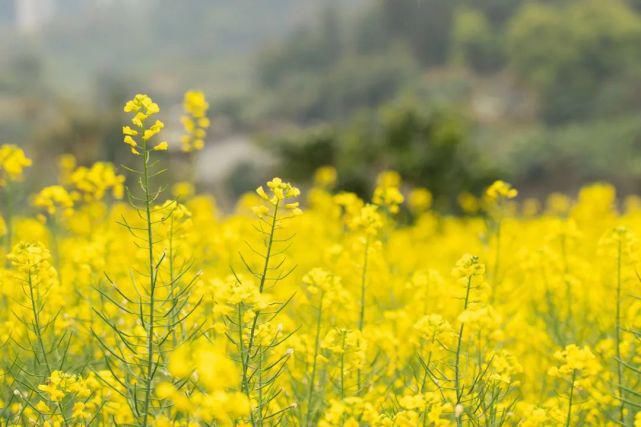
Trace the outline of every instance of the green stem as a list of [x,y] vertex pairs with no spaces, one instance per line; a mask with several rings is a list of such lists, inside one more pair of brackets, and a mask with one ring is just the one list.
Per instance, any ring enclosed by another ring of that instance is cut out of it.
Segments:
[[258,427],[262,427],[263,423],[263,378],[262,373],[263,357],[263,353],[261,349],[260,344],[258,347],[258,412],[257,414],[258,418],[257,423]]
[[[369,236],[367,236],[365,244],[365,250],[363,264],[361,274],[361,287],[360,298],[359,327],[359,331],[363,332],[365,321],[366,288],[369,251]],[[360,395],[361,389],[361,371],[360,367],[357,371],[357,394]]]
[[576,376],[576,370],[573,370],[569,393],[568,407],[566,419],[566,427],[570,427],[571,423],[571,419],[573,400],[573,393],[575,384]]
[[[243,338],[243,329],[242,324],[243,326],[242,320],[243,316],[242,307],[242,302],[238,304],[238,333],[239,347],[241,358],[242,363],[243,361],[243,367],[244,369],[245,352]],[[246,372],[243,368],[243,372],[242,391],[247,395],[248,399],[250,398],[249,389],[245,387],[246,381]]]
[[346,335],[346,331],[342,331],[342,350],[340,360],[340,388],[341,400],[344,400],[345,396],[345,385],[344,387],[345,381],[345,372],[344,359],[345,349]]
[[[250,395],[248,375],[249,367],[249,363],[254,344],[255,336],[260,310],[257,310],[254,316],[249,336],[249,340],[244,357],[241,353],[242,375],[242,388],[246,395]],[[262,295],[266,282],[269,265],[274,240],[280,201],[277,201],[274,207],[273,215],[270,232],[267,245],[267,250],[259,287],[259,291]]]
[[619,420],[621,425],[625,425],[625,406],[623,378],[623,369],[621,355],[621,284],[622,286],[621,270],[622,244],[619,238],[617,250],[617,276],[616,299],[616,324],[615,328],[616,352],[617,373],[618,385],[617,385],[620,403],[619,408]]
[[[462,343],[464,328],[464,323],[461,323],[459,330],[457,341],[457,346],[455,356],[455,383],[456,401],[456,405],[460,404],[462,395],[460,384],[460,355],[462,347]],[[464,312],[468,307],[470,294],[472,281],[472,276],[469,276],[467,281],[466,292],[464,303]],[[457,417],[457,427],[462,425],[461,417]]]
[[170,314],[168,322],[170,327],[173,325],[172,334],[174,348],[177,344],[176,328],[183,325],[181,322],[178,326],[176,309],[177,301],[175,295],[174,259],[174,218],[172,213],[170,220],[169,249],[169,268],[170,298],[172,306],[171,307]]
[[314,385],[317,368],[317,362],[320,344],[321,322],[322,318],[323,294],[321,294],[319,305],[317,312],[316,325],[316,330],[314,352],[310,382],[308,396],[308,400],[306,420],[306,426],[312,426],[312,405],[313,401]]
[[63,420],[63,424],[64,426],[68,426],[69,424],[66,416],[64,413],[64,411],[61,403],[59,402],[57,402],[57,406],[61,416]]
[[155,295],[156,273],[154,263],[153,240],[151,209],[151,201],[149,187],[149,168],[150,152],[145,144],[144,148],[143,177],[143,188],[145,195],[145,207],[148,247],[149,281],[150,294],[148,319],[147,326],[147,358],[145,382],[145,396],[143,406],[144,416],[142,425],[145,427],[148,425],[149,411],[154,371],[154,344],[153,340],[154,328]]
[[43,360],[47,371],[47,377],[51,376],[51,369],[44,343],[41,331],[39,311],[36,305],[36,296],[34,292],[34,288],[33,283],[31,272],[29,272],[28,278],[28,282],[31,304],[32,311],[34,319],[34,323],[33,326],[37,341],[43,356]]

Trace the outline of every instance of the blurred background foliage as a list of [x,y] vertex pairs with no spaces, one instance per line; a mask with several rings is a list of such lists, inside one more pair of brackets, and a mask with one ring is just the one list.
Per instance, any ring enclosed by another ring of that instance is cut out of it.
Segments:
[[[119,135],[122,102],[136,91],[147,91],[161,103],[170,141],[178,141],[181,92],[191,88],[204,89],[213,106],[213,125],[207,149],[196,164],[199,185],[230,201],[264,177],[277,174],[304,184],[319,166],[334,165],[338,170],[340,188],[367,194],[377,173],[389,168],[398,170],[407,182],[432,189],[438,208],[450,210],[459,192],[476,192],[495,176],[510,180],[528,195],[541,196],[552,191],[574,192],[580,185],[593,180],[610,180],[624,192],[638,192],[641,152],[641,0],[350,0],[249,0],[236,3],[222,0],[141,0],[134,3],[122,0],[18,0],[0,3],[0,37],[7,41],[0,46],[0,141],[24,144],[42,165],[34,184],[52,180],[56,154],[73,151],[84,164],[101,158],[120,163],[126,159]],[[170,160],[178,176],[187,176],[190,161],[176,152]],[[29,22],[17,5],[23,1],[40,7]]]
[[347,123],[337,126],[325,125],[267,141],[267,146],[275,152],[278,158],[287,160],[280,165],[281,172],[297,181],[306,181],[310,172],[329,163],[338,169],[338,188],[367,194],[374,179],[372,172],[391,169],[399,172],[407,183],[419,186],[428,183],[437,207],[446,209],[453,206],[457,195],[463,192],[480,192],[497,174],[486,157],[469,141],[467,121],[455,112],[442,109],[428,110],[423,106],[412,103],[395,103],[384,107],[373,113],[361,113]]

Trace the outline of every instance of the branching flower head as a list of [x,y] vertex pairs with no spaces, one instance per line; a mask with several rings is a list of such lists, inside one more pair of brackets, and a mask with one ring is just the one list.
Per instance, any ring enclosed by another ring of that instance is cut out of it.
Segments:
[[75,394],[82,399],[85,399],[91,395],[91,390],[83,379],[75,375],[59,371],[53,371],[50,376],[47,384],[42,384],[38,386],[38,390],[45,392],[50,400],[54,402],[59,402],[66,395],[70,393]]
[[184,96],[183,106],[185,113],[181,118],[185,133],[181,139],[182,147],[182,151],[187,152],[203,150],[205,144],[206,130],[210,125],[210,121],[207,115],[209,105],[203,92],[199,91],[187,91]]
[[330,311],[337,308],[344,309],[348,306],[350,300],[350,295],[343,286],[340,277],[322,268],[314,268],[302,277],[302,282],[310,297],[316,295],[321,295],[325,302],[326,311]]
[[16,270],[27,273],[32,273],[40,269],[43,265],[47,265],[51,258],[51,255],[48,249],[40,242],[26,242],[19,242],[7,256],[8,259]]
[[359,214],[360,211],[364,205],[364,203],[356,194],[349,192],[340,192],[333,197],[333,200],[336,206],[338,211],[338,215],[341,215],[346,224],[349,224],[352,218]]
[[638,254],[638,240],[634,233],[627,227],[623,226],[617,226],[606,232],[599,241],[599,251],[604,255],[609,255],[615,257],[619,255],[636,259]]
[[378,211],[378,207],[376,205],[366,204],[360,210],[357,214],[350,218],[348,224],[349,228],[357,232],[363,233],[367,236],[372,237],[376,236],[383,225],[383,219],[381,215]]
[[438,344],[437,348],[449,349],[453,346],[456,336],[454,329],[448,321],[438,314],[430,314],[422,317],[412,326],[416,333],[412,338],[416,340],[416,344],[429,351],[433,350],[434,344]]
[[21,180],[24,169],[32,165],[31,159],[27,158],[23,150],[14,145],[6,144],[1,146],[0,147],[0,187],[4,186],[9,182]]
[[502,180],[498,180],[493,183],[487,188],[485,193],[488,198],[493,201],[498,201],[512,199],[518,195],[518,191],[514,188],[508,183]]
[[321,347],[332,354],[338,355],[343,357],[347,369],[354,370],[362,368],[365,363],[367,346],[367,342],[359,330],[341,329],[331,329],[323,339],[321,343]]
[[548,370],[548,374],[555,377],[566,379],[575,375],[577,379],[584,378],[592,378],[598,375],[601,367],[596,357],[587,346],[579,347],[574,344],[570,344],[563,349],[554,353],[554,358],[560,363],[558,367],[553,367]]
[[303,283],[306,287],[307,291],[313,294],[322,293],[330,291],[337,286],[340,286],[340,278],[334,275],[330,272],[321,268],[314,268],[307,273],[302,279]]
[[492,354],[485,366],[488,372],[488,380],[506,385],[516,385],[515,377],[519,376],[523,372],[523,368],[514,355],[506,350],[501,350]]
[[50,251],[40,242],[28,242],[22,241],[15,245],[11,252],[6,256],[14,270],[22,275],[21,279],[24,285],[28,283],[37,288],[49,288],[58,284],[58,278],[56,270],[51,263],[52,259]]
[[70,183],[85,201],[98,201],[103,199],[109,191],[115,199],[122,199],[124,192],[124,188],[125,176],[117,174],[116,170],[113,164],[106,162],[98,162],[89,167],[79,167],[72,172],[69,177]]
[[157,205],[153,207],[152,214],[153,221],[157,226],[157,232],[160,237],[166,239],[184,239],[188,234],[192,226],[192,214],[186,206],[174,200],[167,200],[161,205]]
[[52,217],[59,213],[66,217],[73,215],[74,199],[75,199],[74,194],[68,192],[63,186],[58,185],[54,185],[43,188],[34,198],[33,205],[38,208],[43,209],[46,213]]
[[[302,211],[299,206],[299,202],[292,200],[297,198],[300,194],[300,190],[289,183],[285,182],[280,178],[277,177],[266,183],[267,191],[261,186],[256,189],[256,193],[260,196],[259,197],[273,206],[280,206],[280,204],[284,202],[285,209],[289,211],[293,215],[298,215],[302,213]],[[254,208],[254,212],[261,217],[265,215],[269,211],[267,207],[263,205]]]
[[481,263],[479,257],[474,255],[465,254],[458,260],[452,272],[453,276],[458,279],[466,279],[474,277],[482,277],[485,273],[485,265]]
[[134,98],[125,104],[124,109],[125,113],[134,113],[131,122],[134,127],[126,126],[123,127],[124,142],[130,147],[132,153],[136,155],[140,155],[141,151],[147,151],[151,150],[158,151],[163,151],[168,149],[168,143],[165,141],[157,143],[152,147],[149,141],[161,131],[164,127],[164,123],[157,119],[150,127],[145,122],[160,111],[159,107],[148,95],[142,94],[137,94]]
[[372,200],[374,204],[385,208],[392,214],[398,213],[399,207],[403,202],[404,198],[399,189],[401,181],[400,176],[396,171],[385,171],[378,176],[378,184],[374,192]]

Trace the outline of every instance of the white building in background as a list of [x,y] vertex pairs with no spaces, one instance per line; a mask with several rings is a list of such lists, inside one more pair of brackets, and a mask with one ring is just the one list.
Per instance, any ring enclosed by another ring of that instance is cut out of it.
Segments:
[[17,29],[22,33],[36,33],[53,17],[55,6],[54,0],[14,0],[15,10],[15,21]]

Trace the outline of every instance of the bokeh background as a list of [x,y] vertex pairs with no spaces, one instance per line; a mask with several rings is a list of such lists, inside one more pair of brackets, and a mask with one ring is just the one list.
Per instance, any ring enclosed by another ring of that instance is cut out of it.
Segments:
[[624,194],[638,191],[641,181],[641,0],[72,0],[0,0],[0,142],[22,145],[39,166],[30,171],[28,185],[37,187],[55,180],[56,157],[71,152],[84,164],[103,159],[121,164],[129,157],[121,138],[122,104],[136,92],[148,92],[161,106],[167,126],[165,138],[177,143],[182,94],[189,89],[203,89],[212,104],[212,126],[205,149],[190,172],[191,162],[175,149],[168,158],[177,179],[195,174],[199,188],[215,193],[223,207],[270,175],[283,176],[305,186],[318,166],[333,165],[338,169],[340,188],[367,194],[380,170],[395,169],[410,183],[432,189],[437,209],[456,210],[456,195],[465,191],[477,193],[497,176],[510,181],[528,196],[542,197],[555,190],[573,194],[582,183],[609,180]]

